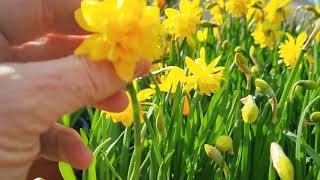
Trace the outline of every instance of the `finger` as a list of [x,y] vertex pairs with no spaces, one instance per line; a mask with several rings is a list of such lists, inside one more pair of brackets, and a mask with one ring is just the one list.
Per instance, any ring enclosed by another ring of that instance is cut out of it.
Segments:
[[11,60],[11,57],[9,51],[9,47],[8,42],[2,34],[0,32],[0,63],[3,62],[7,62]]
[[61,58],[69,55],[73,54],[74,50],[81,44],[84,38],[83,36],[76,36],[56,35],[52,34],[35,41],[24,44],[20,46],[15,46],[10,49],[11,58],[13,62],[22,62],[41,61]]
[[[21,0],[14,0],[6,1],[2,0],[0,3],[1,10],[0,11],[0,32],[2,32],[7,39],[10,45],[15,44],[19,44],[33,40],[42,36],[50,32],[53,32],[67,34],[81,34],[85,33],[79,27],[76,23],[74,19],[74,11],[80,7],[81,0],[27,0],[29,1]],[[12,12],[18,12],[13,15]]]
[[74,130],[70,128],[62,127],[64,126],[58,124],[54,124],[51,128],[40,137],[41,148],[40,152],[40,156],[49,160],[54,161],[61,161],[66,162],[70,164],[75,168],[79,169],[83,169],[87,168],[90,164],[92,159],[92,155],[90,151],[82,141],[78,133]]
[[[85,59],[73,56],[70,56],[62,59],[43,62],[37,62],[22,64],[12,64],[0,65],[0,84],[4,87],[0,91],[0,97],[3,97],[2,102],[6,104],[6,108],[0,108],[0,114],[7,114],[12,119],[17,119],[19,122],[12,122],[14,127],[19,126],[29,133],[41,133],[54,123],[56,119],[62,115],[73,111],[85,105],[99,103],[115,94],[125,87],[126,83],[118,78],[112,65],[107,62],[92,62]],[[143,72],[145,67],[137,66],[137,72]],[[26,117],[22,119],[15,117],[18,111],[20,117]],[[32,111],[32,116],[29,115]]]
[[63,179],[59,171],[58,163],[56,162],[43,159],[39,159],[35,161],[34,161],[29,171],[27,178],[27,180],[33,180],[40,177],[47,180],[63,180]]
[[129,100],[127,95],[125,91],[122,90],[122,91],[117,92],[116,94],[94,105],[97,108],[102,109],[106,111],[113,112],[121,112],[126,109],[127,105],[128,107]]
[[140,61],[137,65],[137,67],[139,67],[136,72],[135,75],[136,73],[136,77],[141,77],[146,74],[148,73],[152,66],[152,63],[151,62],[146,60],[144,60]]

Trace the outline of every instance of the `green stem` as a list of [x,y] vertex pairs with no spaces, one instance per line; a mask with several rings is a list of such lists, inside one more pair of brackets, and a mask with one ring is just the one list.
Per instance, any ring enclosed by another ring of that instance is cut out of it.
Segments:
[[280,118],[280,116],[282,113],[283,108],[285,104],[285,103],[289,97],[290,89],[291,91],[292,87],[294,84],[295,79],[298,73],[298,70],[303,58],[306,51],[305,49],[302,49],[300,54],[291,72],[288,80],[284,88],[284,90],[281,97],[278,107],[277,114],[278,114],[278,118]]
[[131,176],[133,180],[138,180],[140,176],[141,170],[140,171],[141,159],[142,150],[141,139],[141,130],[140,119],[139,106],[138,101],[136,96],[136,92],[132,84],[131,84],[127,86],[131,98],[133,111],[133,115],[134,123],[133,121],[134,129],[134,166],[133,175]]
[[309,103],[303,111],[300,118],[298,126],[297,134],[297,138],[295,150],[296,150],[295,155],[296,164],[297,174],[297,178],[298,180],[302,179],[301,168],[300,160],[301,144],[302,131],[303,125],[304,120],[306,115],[308,111],[311,107],[316,101],[320,100],[320,96],[318,96]]

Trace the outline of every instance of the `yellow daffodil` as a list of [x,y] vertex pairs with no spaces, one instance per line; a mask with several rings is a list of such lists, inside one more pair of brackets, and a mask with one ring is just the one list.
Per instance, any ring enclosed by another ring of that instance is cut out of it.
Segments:
[[146,6],[146,1],[140,0],[84,0],[81,4],[81,8],[75,12],[75,18],[79,25],[85,30],[92,33],[76,50],[74,54],[79,55],[88,56],[88,58],[94,61],[101,61],[106,60],[111,61],[117,73],[120,78],[127,81],[132,79],[134,75],[136,64],[143,59],[151,61],[159,57],[161,53],[160,45],[160,33],[161,27],[159,7]]
[[[167,76],[162,78],[161,83],[158,85],[160,89],[160,91],[164,92],[168,92],[175,93],[179,84],[180,83],[184,83],[186,78],[185,75],[184,70],[178,67],[174,66],[170,71]],[[154,86],[150,86],[153,88],[154,88]]]
[[230,13],[236,17],[245,17],[247,13],[248,9],[248,7],[247,7],[250,2],[250,0],[228,0],[230,1],[226,2],[226,7]]
[[214,29],[213,27],[213,33],[215,38],[219,40],[221,40],[221,33],[219,28],[215,27]]
[[296,61],[307,38],[307,33],[305,32],[303,32],[299,34],[296,40],[295,40],[293,36],[288,33],[286,33],[288,40],[287,40],[279,46],[279,52],[280,56],[283,60],[286,66],[290,67],[291,69],[294,65]]
[[222,56],[220,56],[215,59],[208,65],[206,64],[205,49],[201,47],[200,54],[200,58],[196,59],[195,61],[188,57],[185,58],[186,64],[192,75],[187,78],[185,87],[187,91],[191,90],[192,89],[198,90],[201,94],[205,94],[209,96],[214,92],[218,91],[220,87],[220,82],[223,76],[224,68],[225,67],[216,67],[221,57]]
[[278,25],[268,21],[264,21],[262,22],[258,22],[260,23],[256,24],[254,31],[252,34],[253,38],[254,38],[255,44],[259,44],[261,48],[266,48],[264,47],[272,48],[278,39],[280,35],[279,27]]
[[[116,123],[119,122],[121,122],[124,126],[128,127],[132,125],[133,121],[133,110],[131,98],[130,99],[129,93],[127,93],[129,98],[129,103],[127,107],[124,111],[119,113],[105,112],[108,117],[111,117],[112,121]],[[155,90],[150,88],[137,92],[137,99],[139,103],[143,103],[142,102],[147,100],[150,99],[155,92]],[[143,121],[143,116],[144,112],[143,112],[140,107],[140,119],[142,123]]]
[[205,42],[207,39],[208,34],[208,30],[206,27],[205,29],[197,31],[197,37],[200,42]]
[[290,12],[290,11],[288,8],[288,6],[291,2],[291,0],[270,0],[266,5],[265,7],[266,17],[267,20],[276,24],[279,24],[286,19],[286,18]]
[[292,164],[290,160],[283,151],[283,150],[279,144],[275,142],[272,142],[270,147],[270,151],[271,157],[273,163],[273,167],[275,168],[281,180],[294,180],[294,169]]
[[213,20],[218,26],[222,26],[223,22],[223,18],[221,6],[217,5],[213,6],[210,10],[210,12],[211,16],[212,14]]
[[167,17],[168,18],[163,21],[163,24],[170,34],[175,35],[175,37],[180,38],[186,38],[184,37],[190,38],[192,34],[196,33],[196,29],[198,24],[200,24],[202,9],[199,5],[199,0],[195,0],[191,1],[187,0],[181,0],[179,5],[180,11],[172,8],[165,9],[165,13]]
[[265,5],[265,1],[263,0],[251,0],[251,1],[248,6],[248,11],[246,15],[246,19],[249,20],[255,20],[253,21],[257,22],[263,19],[264,17],[264,13],[263,8]]

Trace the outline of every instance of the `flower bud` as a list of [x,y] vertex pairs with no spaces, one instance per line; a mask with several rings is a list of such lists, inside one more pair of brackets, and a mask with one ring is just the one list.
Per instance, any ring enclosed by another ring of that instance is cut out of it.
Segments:
[[226,50],[228,48],[229,42],[230,41],[227,40],[223,41],[223,42],[221,46],[222,50]]
[[256,48],[253,46],[251,46],[249,52],[250,56],[252,59],[256,59],[257,57]]
[[226,135],[223,135],[218,137],[215,144],[216,144],[217,149],[223,152],[230,152],[231,154],[235,153],[233,151],[233,141],[231,137]]
[[310,117],[310,120],[314,122],[319,123],[320,121],[320,112],[313,112]]
[[251,73],[255,74],[259,72],[259,68],[258,70],[257,66],[252,66],[251,69]]
[[244,105],[241,111],[242,111],[242,117],[245,122],[250,124],[255,122],[256,121],[259,114],[259,109],[256,104],[252,96],[250,95],[245,98],[242,98],[241,101]]
[[234,51],[236,53],[242,53],[243,51],[243,49],[239,46],[237,46]]
[[270,151],[271,157],[273,164],[273,166],[276,170],[281,180],[293,180],[294,178],[294,169],[292,164],[290,160],[285,154],[283,151],[283,150],[280,145],[274,142],[271,143]]
[[183,110],[183,114],[184,116],[188,116],[189,114],[189,110],[190,112],[189,108],[190,109],[188,100],[187,96],[184,96]]
[[273,97],[274,95],[274,93],[270,85],[265,81],[262,79],[258,78],[255,80],[255,84],[257,91],[261,92],[263,94],[268,96],[269,97]]
[[159,111],[159,112],[156,119],[156,126],[158,130],[158,131],[162,133],[164,129],[164,122],[163,115],[162,111]]
[[316,11],[314,7],[312,5],[308,4],[303,7],[308,11]]
[[319,86],[315,81],[311,80],[301,80],[297,82],[297,84],[309,90],[313,90],[318,88]]
[[263,71],[262,70],[262,68],[260,64],[257,59],[257,54],[255,46],[251,46],[249,53],[250,57],[252,60],[257,70],[257,72]]
[[224,161],[223,158],[223,157],[219,150],[215,147],[211,145],[205,144],[204,146],[206,154],[207,154],[207,156],[215,162],[219,164],[220,165],[222,165]]
[[250,74],[251,72],[248,66],[248,59],[240,53],[236,53],[235,58],[235,63],[240,71],[246,74]]

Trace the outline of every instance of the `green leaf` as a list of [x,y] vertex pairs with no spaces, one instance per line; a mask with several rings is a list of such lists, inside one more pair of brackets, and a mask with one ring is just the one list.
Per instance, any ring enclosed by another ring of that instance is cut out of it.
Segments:
[[97,179],[96,168],[97,157],[102,148],[103,148],[108,144],[111,139],[110,138],[106,140],[102,143],[95,149],[93,153],[93,157],[92,162],[89,168],[88,173],[89,180],[95,180]]
[[[320,157],[318,153],[308,144],[305,144],[306,151],[309,156],[313,159],[318,166],[320,166]],[[284,132],[284,134],[292,141],[296,143],[297,139],[297,136],[293,133],[289,131]]]
[[59,162],[59,169],[63,178],[66,180],[77,180],[76,176],[75,175],[72,167],[68,164],[63,162]]
[[64,126],[69,127],[70,127],[70,120],[71,122],[70,114],[68,114],[64,115],[61,119],[61,122]]
[[81,127],[80,129],[80,134],[81,138],[85,145],[89,145],[88,144],[89,141],[87,136],[85,132]]

